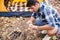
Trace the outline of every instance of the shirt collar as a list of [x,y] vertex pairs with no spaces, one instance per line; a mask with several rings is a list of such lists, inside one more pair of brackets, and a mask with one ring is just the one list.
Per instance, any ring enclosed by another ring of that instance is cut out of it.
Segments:
[[37,13],[40,13],[44,11],[44,5],[42,5],[39,9]]

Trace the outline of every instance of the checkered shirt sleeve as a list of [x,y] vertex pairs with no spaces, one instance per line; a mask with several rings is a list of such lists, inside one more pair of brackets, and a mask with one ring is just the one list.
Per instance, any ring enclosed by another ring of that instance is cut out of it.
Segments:
[[57,26],[56,22],[60,23],[58,21],[58,17],[57,10],[55,9],[51,6],[46,6],[44,10],[45,12],[46,20],[47,20],[49,25],[58,29],[58,24]]

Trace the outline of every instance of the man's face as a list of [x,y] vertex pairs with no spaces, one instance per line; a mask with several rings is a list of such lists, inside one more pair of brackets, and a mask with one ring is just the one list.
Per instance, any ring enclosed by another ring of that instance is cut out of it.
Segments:
[[41,4],[37,3],[36,4],[30,7],[31,8],[33,12],[37,12],[40,7],[40,5]]

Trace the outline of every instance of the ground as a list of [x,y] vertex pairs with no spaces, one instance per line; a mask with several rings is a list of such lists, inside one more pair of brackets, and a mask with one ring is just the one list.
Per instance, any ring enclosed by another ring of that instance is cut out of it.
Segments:
[[[29,19],[30,18],[17,17],[0,17],[0,40],[40,40],[42,39],[38,36],[40,35],[38,30],[33,30],[29,28],[27,27],[29,27],[27,23],[27,22]],[[55,0],[51,1],[51,3],[58,11],[60,14],[60,9],[59,6],[60,8],[60,4],[59,0],[55,1],[57,0],[53,1]],[[52,40],[52,39],[51,38],[51,40]]]

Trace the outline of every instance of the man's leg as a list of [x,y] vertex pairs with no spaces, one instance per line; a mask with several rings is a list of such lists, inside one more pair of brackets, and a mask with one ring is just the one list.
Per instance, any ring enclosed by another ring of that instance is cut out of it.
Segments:
[[60,26],[58,29],[58,33],[57,31],[56,35],[58,39],[59,40],[60,40]]

